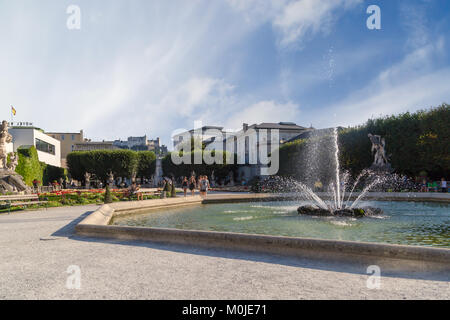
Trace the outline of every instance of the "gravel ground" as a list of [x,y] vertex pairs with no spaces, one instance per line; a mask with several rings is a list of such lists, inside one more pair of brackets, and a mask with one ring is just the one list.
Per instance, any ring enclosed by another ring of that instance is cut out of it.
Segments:
[[[349,265],[318,262],[292,258],[228,251],[125,241],[121,242],[81,238],[73,234],[73,227],[86,213],[95,210],[97,206],[82,206],[24,212],[0,216],[0,299],[450,299],[449,274],[437,274],[430,278],[421,274],[398,274],[382,277],[380,289],[367,289],[366,266]],[[67,271],[73,264],[81,269],[81,289],[67,289],[66,282],[71,276]]]

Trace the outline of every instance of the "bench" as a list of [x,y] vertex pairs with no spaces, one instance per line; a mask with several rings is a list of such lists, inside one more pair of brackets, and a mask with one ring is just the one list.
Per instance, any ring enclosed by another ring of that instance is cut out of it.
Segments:
[[36,194],[32,194],[30,195],[16,195],[0,196],[0,209],[4,209],[8,208],[8,214],[10,211],[11,207],[17,207],[15,206],[21,207],[31,205],[47,203],[49,201],[41,201],[39,200],[39,196]]

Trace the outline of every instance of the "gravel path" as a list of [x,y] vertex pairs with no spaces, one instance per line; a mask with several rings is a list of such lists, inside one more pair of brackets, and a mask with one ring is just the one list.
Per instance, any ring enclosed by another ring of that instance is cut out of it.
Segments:
[[[132,242],[122,242],[80,238],[73,234],[73,227],[86,212],[96,210],[96,206],[56,208],[46,210],[25,212],[8,215],[0,215],[0,299],[450,299],[449,275],[435,275],[431,281],[420,274],[398,274],[394,276],[382,276],[380,289],[367,289],[366,266],[321,263],[299,259],[228,251]],[[66,272],[72,264],[81,269],[81,289],[67,289],[66,283],[70,274]]]

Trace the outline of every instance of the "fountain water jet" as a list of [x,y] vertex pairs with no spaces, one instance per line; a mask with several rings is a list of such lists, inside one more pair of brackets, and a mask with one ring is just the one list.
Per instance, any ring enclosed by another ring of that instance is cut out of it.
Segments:
[[367,207],[365,208],[357,208],[356,206],[359,202],[367,193],[371,189],[379,183],[380,183],[381,179],[377,178],[365,187],[361,193],[353,203],[349,207],[348,204],[356,186],[364,175],[368,174],[368,170],[364,170],[357,178],[345,203],[345,192],[349,175],[348,171],[344,173],[341,181],[341,176],[339,160],[338,130],[334,127],[333,131],[334,171],[334,181],[331,182],[328,188],[333,197],[331,203],[327,205],[317,194],[305,185],[300,183],[299,184],[300,189],[304,192],[305,196],[316,203],[317,206],[303,206],[298,208],[298,214],[320,215],[343,216],[348,216],[361,217],[367,215],[380,214],[381,210],[374,208]]

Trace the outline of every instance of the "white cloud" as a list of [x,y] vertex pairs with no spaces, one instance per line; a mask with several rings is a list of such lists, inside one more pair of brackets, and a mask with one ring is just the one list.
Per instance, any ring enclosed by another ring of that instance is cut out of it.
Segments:
[[253,124],[255,123],[270,122],[291,121],[298,118],[300,112],[297,104],[290,102],[284,103],[280,103],[273,101],[260,101],[228,116],[228,120],[226,122],[226,128],[235,129],[240,129],[243,123]]
[[245,1],[233,0],[227,0],[233,8],[243,13],[247,21],[253,23],[264,23],[269,21],[275,29],[281,33],[280,45],[284,47],[292,44],[297,41],[301,43],[303,39],[307,34],[314,35],[320,32],[327,32],[343,11],[354,8],[357,4],[362,3],[362,0],[282,0],[271,0],[267,1],[259,0],[249,0]]

